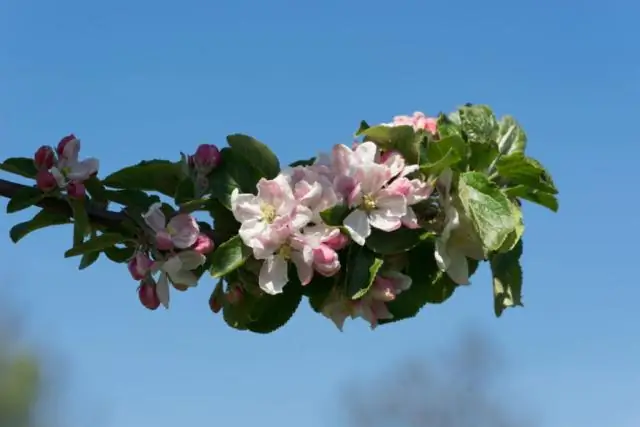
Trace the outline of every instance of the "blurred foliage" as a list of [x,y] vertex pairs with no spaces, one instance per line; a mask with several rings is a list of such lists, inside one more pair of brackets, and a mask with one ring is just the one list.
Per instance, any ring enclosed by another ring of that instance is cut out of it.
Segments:
[[0,343],[0,427],[31,427],[35,425],[33,414],[35,406],[38,400],[41,382],[41,378],[38,360],[32,355],[28,353],[15,351],[6,339],[2,339]]

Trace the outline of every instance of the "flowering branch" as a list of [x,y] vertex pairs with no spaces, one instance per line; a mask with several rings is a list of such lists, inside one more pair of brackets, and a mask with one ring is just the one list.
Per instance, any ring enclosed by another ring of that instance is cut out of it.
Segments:
[[[99,162],[94,158],[79,159],[80,141],[73,135],[65,136],[55,147],[41,146],[31,158],[10,158],[0,164],[0,169],[36,181],[32,187],[0,179],[0,196],[9,198],[8,214],[32,207],[42,208],[31,220],[13,226],[9,235],[15,243],[39,228],[73,223],[73,244],[64,257],[80,257],[80,269],[88,268],[103,254],[112,262],[126,263],[133,279],[139,283],[138,295],[142,305],[151,310],[169,306],[171,293],[196,287],[206,272],[218,281],[208,302],[213,313],[221,312],[228,326],[257,333],[271,333],[288,322],[305,296],[316,312],[332,320],[341,331],[347,318],[367,320],[371,327],[413,317],[426,305],[444,303],[460,285],[468,285],[480,262],[487,261],[492,271],[495,315],[500,316],[505,308],[522,305],[522,236],[524,231],[521,202],[527,200],[556,211],[558,190],[542,164],[526,155],[526,135],[510,115],[498,120],[486,105],[465,105],[453,113],[432,118],[418,112],[373,127],[362,121],[353,145],[336,144],[329,153],[283,167],[269,147],[248,135],[228,135],[226,148],[204,143],[191,155],[181,154],[181,161],[148,160],[98,178]],[[210,216],[212,222],[196,220],[196,211]],[[114,204],[122,206],[120,213],[106,209]]]

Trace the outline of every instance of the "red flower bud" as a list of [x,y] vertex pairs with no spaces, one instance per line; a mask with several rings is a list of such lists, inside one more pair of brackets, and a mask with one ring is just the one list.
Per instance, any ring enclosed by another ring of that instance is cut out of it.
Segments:
[[58,155],[62,157],[64,153],[64,149],[67,144],[72,141],[77,139],[73,133],[62,138],[58,144],[56,150]]
[[147,282],[142,282],[138,288],[138,295],[140,301],[144,307],[150,310],[156,310],[161,304],[155,288],[155,284]]
[[202,144],[197,149],[194,155],[190,158],[190,162],[199,174],[208,175],[211,171],[217,167],[220,161],[220,153],[216,145],[210,144]]
[[34,156],[34,163],[37,169],[42,170],[49,170],[53,167],[55,159],[55,154],[53,148],[49,146],[41,146],[36,152]]
[[79,199],[83,199],[85,196],[86,189],[83,183],[78,181],[72,181],[68,184],[67,189],[67,194],[72,198]]
[[36,184],[39,189],[44,192],[49,192],[57,187],[57,183],[52,173],[45,169],[41,169],[36,176]]
[[213,250],[215,246],[213,240],[206,235],[202,233],[198,235],[196,242],[193,247],[193,250],[203,255],[209,254]]

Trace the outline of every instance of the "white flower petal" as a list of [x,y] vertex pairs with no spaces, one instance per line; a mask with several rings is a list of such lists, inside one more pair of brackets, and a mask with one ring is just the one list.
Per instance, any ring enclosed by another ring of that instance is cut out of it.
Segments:
[[346,217],[343,224],[349,233],[354,242],[360,245],[364,245],[366,238],[371,234],[371,230],[367,213],[361,210],[354,210]]
[[182,265],[182,269],[187,270],[193,270],[199,267],[204,264],[206,260],[206,256],[192,250],[187,251],[179,252],[178,257],[180,258]]
[[259,219],[251,219],[242,223],[238,232],[238,233],[244,244],[250,247],[254,247],[253,240],[260,237],[264,235],[268,227],[268,225],[263,220]]
[[157,202],[150,206],[149,210],[142,215],[145,221],[153,231],[157,232],[164,231],[166,224],[166,218],[164,214],[161,209],[163,203]]
[[169,285],[168,278],[166,273],[162,273],[157,283],[156,288],[156,293],[162,305],[167,309],[169,308],[170,296]]
[[52,167],[51,172],[56,182],[60,188],[64,188],[69,183],[63,174],[57,167]]
[[375,228],[383,231],[388,232],[394,231],[401,227],[402,223],[400,218],[396,216],[390,216],[384,212],[378,211],[374,211],[368,214],[368,220],[371,226]]
[[70,170],[67,174],[67,177],[71,180],[83,181],[88,179],[94,174],[98,172],[99,166],[99,160],[95,158],[88,158],[80,162],[75,163],[70,166]]
[[375,159],[378,149],[377,145],[371,141],[367,141],[362,143],[358,145],[354,151],[355,156],[363,163],[368,164],[373,164],[375,161]]
[[251,194],[240,194],[238,189],[234,189],[231,196],[231,210],[236,220],[241,223],[249,220],[262,218],[263,213],[262,213],[260,200],[255,196]]
[[376,211],[384,215],[391,217],[396,217],[400,218],[407,214],[407,203],[406,199],[403,195],[395,194],[389,194],[384,191],[381,191],[375,201],[376,207]]
[[288,268],[286,260],[282,256],[274,255],[264,261],[259,274],[259,286],[266,294],[274,295],[282,293],[284,287],[288,281]]
[[198,280],[196,275],[191,272],[187,270],[179,270],[174,272],[168,273],[170,280],[176,285],[180,285],[192,287],[197,285]]
[[450,278],[456,283],[460,285],[467,285],[469,282],[469,275],[468,262],[465,256],[461,253],[457,251],[453,251],[449,248],[450,263],[446,271]]

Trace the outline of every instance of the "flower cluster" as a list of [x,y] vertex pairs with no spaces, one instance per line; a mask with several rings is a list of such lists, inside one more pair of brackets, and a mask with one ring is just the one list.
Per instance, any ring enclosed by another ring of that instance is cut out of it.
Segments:
[[178,290],[184,290],[197,284],[198,278],[193,271],[205,263],[207,254],[214,250],[214,244],[213,240],[201,232],[198,223],[191,215],[182,213],[176,215],[167,221],[160,202],[152,205],[143,217],[150,230],[149,234],[153,237],[152,259],[146,247],[140,247],[128,264],[129,271],[133,279],[141,282],[139,289],[139,296],[142,303],[145,307],[154,310],[162,304],[166,309],[169,305],[169,282]]
[[83,198],[85,194],[84,182],[99,171],[99,161],[95,158],[89,158],[79,161],[80,141],[72,134],[61,139],[55,150],[49,146],[41,146],[34,155],[34,163],[38,171],[36,178],[37,187],[44,192],[48,192],[58,188],[66,191],[69,196],[75,198]]
[[[419,228],[418,221],[412,206],[430,196],[433,187],[419,179],[409,177],[418,169],[418,165],[408,165],[398,152],[382,152],[374,142],[365,142],[352,147],[340,144],[334,146],[331,155],[321,154],[313,165],[288,168],[272,180],[260,179],[257,195],[239,193],[236,189],[231,196],[232,213],[241,224],[239,234],[244,244],[252,249],[255,258],[264,261],[259,277],[260,288],[268,294],[280,294],[288,281],[288,262],[294,263],[301,284],[307,285],[316,273],[331,277],[341,269],[338,252],[351,240],[358,245],[364,245],[373,228],[388,232],[394,231],[402,227]],[[343,208],[348,211],[342,225],[347,235],[342,234],[341,227],[326,225],[321,213],[337,207]]]

